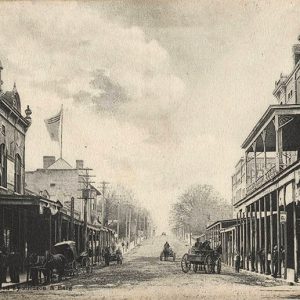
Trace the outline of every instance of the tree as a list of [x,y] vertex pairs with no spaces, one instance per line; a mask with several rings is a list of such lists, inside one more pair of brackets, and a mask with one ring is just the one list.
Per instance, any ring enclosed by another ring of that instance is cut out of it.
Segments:
[[207,225],[212,222],[219,220],[232,218],[232,206],[225,202],[225,200],[216,192],[212,186],[208,185],[192,185],[178,199],[176,203],[172,205],[170,216],[170,225],[175,233],[180,227],[185,231],[189,231],[195,234],[199,234],[204,233]]

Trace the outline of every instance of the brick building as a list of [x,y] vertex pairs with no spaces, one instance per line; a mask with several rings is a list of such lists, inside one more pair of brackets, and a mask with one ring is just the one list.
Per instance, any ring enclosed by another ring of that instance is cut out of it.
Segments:
[[52,234],[51,230],[57,221],[57,212],[61,209],[61,204],[50,200],[42,196],[26,194],[25,189],[25,141],[26,133],[31,124],[31,111],[29,107],[25,110],[25,116],[22,115],[21,108],[21,101],[15,83],[11,91],[3,91],[2,86],[1,73],[3,69],[0,61],[0,167],[0,248],[4,248],[8,252],[14,250],[20,253],[23,260],[28,252],[41,252],[50,247]]

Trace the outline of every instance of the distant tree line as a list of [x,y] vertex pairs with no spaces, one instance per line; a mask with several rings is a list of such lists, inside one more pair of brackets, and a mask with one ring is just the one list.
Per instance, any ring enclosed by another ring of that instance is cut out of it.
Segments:
[[104,219],[105,225],[119,234],[119,239],[124,240],[129,242],[136,241],[139,236],[147,237],[151,235],[151,231],[153,228],[153,224],[152,219],[150,213],[146,208],[142,207],[136,199],[133,193],[121,186],[116,186],[111,188],[109,192],[105,198],[104,215]]
[[190,233],[197,235],[204,233],[207,225],[219,220],[232,218],[232,206],[223,199],[214,189],[211,185],[192,185],[178,198],[177,202],[172,205],[170,215],[170,225],[173,232],[177,235],[183,235],[186,233]]

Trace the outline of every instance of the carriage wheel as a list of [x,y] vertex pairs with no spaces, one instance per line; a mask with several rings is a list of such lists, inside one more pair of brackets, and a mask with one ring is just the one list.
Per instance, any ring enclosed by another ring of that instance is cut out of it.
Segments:
[[216,267],[217,271],[216,269],[217,274],[220,274],[221,270],[221,260],[219,257],[215,263]]
[[77,262],[74,260],[73,259],[71,266],[72,270],[72,274],[74,275],[77,274],[78,270]]
[[86,267],[88,258],[87,257],[83,257],[81,261],[81,265],[82,267]]
[[212,267],[213,263],[211,255],[208,255],[205,257],[204,266],[205,273],[209,274],[212,273],[213,269],[212,271]]
[[184,254],[181,261],[181,267],[183,272],[186,273],[190,270],[191,266],[191,264],[188,260],[188,254]]
[[198,264],[193,264],[193,270],[196,274],[198,270]]
[[174,262],[176,258],[176,254],[174,252],[173,256],[173,260]]
[[161,252],[160,257],[160,261],[162,261],[164,256],[163,252]]

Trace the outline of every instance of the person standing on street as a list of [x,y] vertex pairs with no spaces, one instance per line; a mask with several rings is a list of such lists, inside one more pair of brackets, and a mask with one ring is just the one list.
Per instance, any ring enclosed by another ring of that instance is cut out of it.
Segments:
[[274,269],[273,277],[276,278],[278,274],[278,252],[277,245],[275,245],[273,249],[272,257],[273,259],[273,271]]
[[234,257],[235,265],[235,272],[238,273],[239,273],[240,265],[241,261],[240,260],[240,255],[238,251],[237,250]]
[[271,274],[271,261],[272,255],[270,250],[269,248],[267,255],[267,275]]

